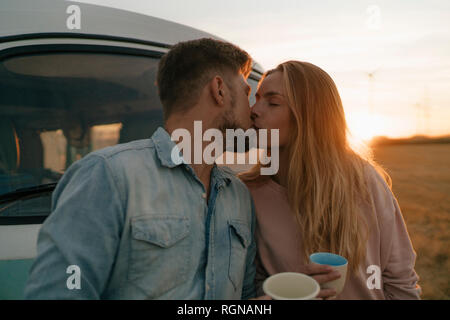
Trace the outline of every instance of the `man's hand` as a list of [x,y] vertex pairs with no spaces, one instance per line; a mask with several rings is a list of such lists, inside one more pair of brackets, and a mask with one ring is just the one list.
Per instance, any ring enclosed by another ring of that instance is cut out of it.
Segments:
[[[310,276],[316,280],[320,285],[325,283],[331,281],[335,280],[341,277],[340,273],[331,267],[327,265],[322,265],[313,263],[313,264],[304,265],[300,268],[300,272]],[[317,297],[318,298],[328,299],[333,297],[336,295],[336,291],[333,289],[321,289]]]

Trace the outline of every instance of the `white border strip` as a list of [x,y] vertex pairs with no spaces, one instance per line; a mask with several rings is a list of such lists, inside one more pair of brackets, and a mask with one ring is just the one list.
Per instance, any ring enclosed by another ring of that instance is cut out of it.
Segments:
[[37,224],[35,225],[0,225],[0,260],[9,260],[26,259],[35,258],[37,254],[37,239],[41,224]]

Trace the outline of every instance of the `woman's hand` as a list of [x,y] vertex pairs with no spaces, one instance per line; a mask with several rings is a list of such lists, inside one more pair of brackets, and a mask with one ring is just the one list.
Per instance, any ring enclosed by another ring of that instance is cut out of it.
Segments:
[[[325,283],[331,281],[335,280],[341,277],[340,273],[331,267],[327,265],[313,264],[308,264],[302,266],[299,271],[314,278],[320,285]],[[336,291],[333,289],[321,289],[317,297],[317,298],[328,299],[332,298],[336,295]]]

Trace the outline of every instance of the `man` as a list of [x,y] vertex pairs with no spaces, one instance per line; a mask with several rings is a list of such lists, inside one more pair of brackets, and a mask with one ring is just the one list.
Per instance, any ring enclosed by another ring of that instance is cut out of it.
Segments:
[[[228,170],[203,162],[190,165],[173,157],[178,149],[170,137],[175,130],[186,130],[195,138],[195,121],[201,121],[203,130],[218,129],[223,132],[227,129],[247,129],[252,126],[248,96],[251,89],[245,80],[251,69],[252,60],[246,52],[231,44],[210,39],[200,39],[177,44],[161,59],[158,70],[157,82],[164,113],[164,129],[160,126],[150,139],[140,140],[96,151],[73,164],[63,176],[53,194],[52,213],[43,225],[38,238],[38,256],[31,269],[24,296],[30,299],[246,299],[255,297],[255,267],[253,263],[256,251],[254,239],[255,217],[252,199],[245,185]],[[193,138],[194,149],[203,153],[206,146]],[[326,272],[319,267],[310,271]]]
[[[220,130],[240,128],[246,130],[252,125],[248,97],[250,88],[245,80],[251,69],[251,58],[246,52],[228,43],[209,39],[201,39],[177,44],[161,59],[156,77],[164,114],[164,128],[158,128],[151,138],[119,145],[94,152],[73,164],[63,176],[53,194],[51,214],[43,225],[38,238],[38,256],[31,270],[25,293],[26,298],[42,299],[246,299],[254,297],[254,269],[255,244],[253,238],[255,220],[251,197],[244,184],[230,172],[215,165],[175,163],[171,156],[175,143],[169,138],[174,129],[186,128],[194,137],[194,120],[202,121],[203,130],[216,127]],[[81,279],[77,285],[76,275]]]

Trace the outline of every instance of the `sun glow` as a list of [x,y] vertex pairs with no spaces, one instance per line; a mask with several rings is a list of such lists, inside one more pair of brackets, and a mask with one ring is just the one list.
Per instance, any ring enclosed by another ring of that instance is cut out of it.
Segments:
[[367,142],[376,136],[382,135],[386,135],[386,133],[390,132],[387,119],[381,115],[371,115],[368,113],[351,113],[346,116],[347,123],[350,131],[353,136],[357,139]]

